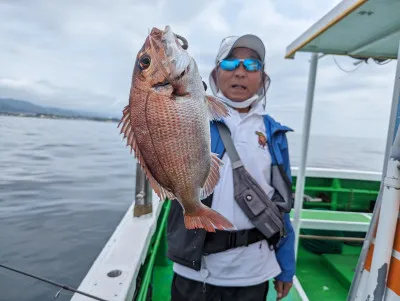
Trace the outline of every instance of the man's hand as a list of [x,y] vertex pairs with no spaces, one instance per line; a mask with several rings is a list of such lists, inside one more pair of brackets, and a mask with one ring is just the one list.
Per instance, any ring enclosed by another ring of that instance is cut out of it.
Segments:
[[275,289],[277,293],[277,299],[275,300],[280,300],[287,296],[292,286],[292,282],[284,282],[275,280],[274,283]]

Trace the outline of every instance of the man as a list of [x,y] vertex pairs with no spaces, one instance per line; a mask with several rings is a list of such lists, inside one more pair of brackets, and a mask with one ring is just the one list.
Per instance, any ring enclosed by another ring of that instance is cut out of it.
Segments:
[[[202,229],[188,230],[184,227],[182,211],[178,203],[173,201],[168,221],[167,235],[168,243],[168,256],[174,263],[174,276],[171,291],[172,301],[195,300],[247,301],[266,300],[269,288],[269,279],[275,279],[275,288],[277,292],[277,300],[284,298],[290,290],[295,271],[294,248],[294,233],[287,212],[284,217],[286,235],[280,238],[277,244],[266,239],[256,228],[235,200],[233,187],[232,168],[217,128],[215,122],[211,122],[211,150],[218,154],[225,164],[221,169],[221,178],[212,195],[202,202],[222,214],[236,226],[237,231],[217,231],[217,233],[207,233]],[[266,92],[269,86],[270,80],[264,70],[265,50],[264,44],[256,35],[246,35],[239,37],[227,37],[222,42],[215,63],[215,68],[211,71],[209,80],[213,94],[221,98],[230,107],[230,115],[222,121],[229,129],[236,149],[245,167],[271,199],[276,189],[271,185],[271,169],[273,165],[280,165],[287,179],[291,182],[291,177],[286,132],[292,130],[274,121],[264,110]],[[285,189],[290,190],[290,182]]]

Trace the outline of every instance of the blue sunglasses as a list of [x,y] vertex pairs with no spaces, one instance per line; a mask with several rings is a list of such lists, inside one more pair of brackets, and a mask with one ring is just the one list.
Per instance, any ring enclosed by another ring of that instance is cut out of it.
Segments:
[[262,68],[262,63],[260,60],[252,58],[249,58],[245,59],[225,59],[221,61],[219,65],[223,70],[228,71],[232,71],[238,68],[241,62],[242,62],[245,69],[247,71],[253,72],[258,71]]

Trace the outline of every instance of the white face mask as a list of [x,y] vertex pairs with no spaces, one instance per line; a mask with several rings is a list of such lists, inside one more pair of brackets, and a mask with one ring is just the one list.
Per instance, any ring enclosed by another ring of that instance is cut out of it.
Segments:
[[217,94],[218,97],[222,99],[222,101],[231,107],[236,108],[246,108],[253,104],[255,102],[263,98],[256,94],[246,100],[238,102],[230,100],[224,95],[223,95],[221,91],[218,91]]

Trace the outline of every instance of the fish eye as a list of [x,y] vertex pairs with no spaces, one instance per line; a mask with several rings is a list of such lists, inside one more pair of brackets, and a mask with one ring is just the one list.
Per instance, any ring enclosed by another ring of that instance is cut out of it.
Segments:
[[146,54],[142,56],[139,60],[138,64],[140,69],[143,70],[147,69],[150,65],[151,61],[151,58],[147,55]]

